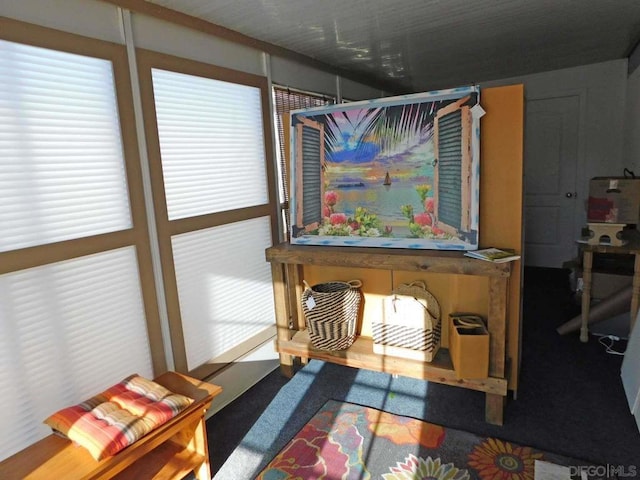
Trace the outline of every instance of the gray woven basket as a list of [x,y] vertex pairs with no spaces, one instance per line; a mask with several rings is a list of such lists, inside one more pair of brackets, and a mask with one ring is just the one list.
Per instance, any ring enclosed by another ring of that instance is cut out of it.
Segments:
[[348,282],[335,281],[318,284],[311,287],[304,281],[305,289],[302,295],[302,306],[311,340],[314,347],[321,350],[343,350],[349,348],[355,340],[358,314],[361,300],[361,293],[359,289],[362,285],[359,280],[352,280]]

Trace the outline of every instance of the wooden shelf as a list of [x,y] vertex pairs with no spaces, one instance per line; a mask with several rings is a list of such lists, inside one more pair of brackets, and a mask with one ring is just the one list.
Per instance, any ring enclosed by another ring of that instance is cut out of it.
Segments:
[[209,460],[203,457],[204,456],[172,441],[167,441],[144,456],[144,458],[137,461],[113,478],[116,480],[137,480],[151,478],[155,480],[169,480],[182,478]]
[[341,351],[327,351],[315,349],[310,340],[308,331],[300,330],[294,334],[292,340],[276,342],[278,351],[295,356],[306,358],[317,359],[351,367],[368,369],[422,379],[465,388],[502,395],[507,395],[507,379],[490,377],[485,379],[457,379],[453,367],[448,350],[441,348],[432,362],[428,363],[420,361],[378,354],[373,352],[373,342],[371,338],[359,337],[349,349]]

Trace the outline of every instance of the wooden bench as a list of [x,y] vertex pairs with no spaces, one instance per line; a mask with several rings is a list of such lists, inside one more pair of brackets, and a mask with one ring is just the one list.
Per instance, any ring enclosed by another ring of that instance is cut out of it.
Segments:
[[211,480],[205,420],[204,416],[215,396],[222,391],[221,387],[173,372],[168,372],[153,380],[171,391],[193,398],[194,402],[177,416],[157,428],[117,454],[99,461],[94,460],[86,450],[59,436],[52,434],[8,458],[0,463],[0,479],[5,480],[63,479],[67,480],[112,479],[124,480],[169,479],[180,479],[192,471],[198,480]]

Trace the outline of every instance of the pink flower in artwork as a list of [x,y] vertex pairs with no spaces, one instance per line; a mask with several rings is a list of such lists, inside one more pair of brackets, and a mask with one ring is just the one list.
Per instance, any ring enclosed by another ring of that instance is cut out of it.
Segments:
[[343,213],[334,213],[330,215],[330,222],[332,225],[336,225],[345,224],[347,221],[347,216]]
[[420,213],[415,215],[414,218],[415,223],[416,223],[421,226],[431,226],[432,224],[432,218],[430,214],[425,212],[424,213]]
[[338,194],[334,191],[329,191],[325,192],[325,201],[326,205],[330,206],[334,206],[337,203],[338,199]]
[[435,227],[432,228],[432,233],[435,235],[441,235],[445,233],[444,231],[439,228]]
[[386,225],[385,228],[385,233],[387,234],[391,234],[393,229],[392,226]]
[[354,230],[358,230],[360,227],[359,223],[355,221],[354,221],[349,224],[352,229]]
[[429,197],[425,199],[424,204],[425,211],[429,213],[433,213],[434,211],[434,201],[433,197]]
[[326,205],[324,206],[323,207],[323,217],[330,217],[331,213],[332,213],[330,207]]

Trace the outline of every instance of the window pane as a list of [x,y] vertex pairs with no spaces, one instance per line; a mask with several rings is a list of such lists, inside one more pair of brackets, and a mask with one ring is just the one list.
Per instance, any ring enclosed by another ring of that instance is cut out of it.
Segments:
[[270,223],[267,216],[175,236],[172,241],[181,312],[187,355],[188,368],[193,369],[222,354],[238,344],[274,324],[275,318],[270,267],[264,256],[265,249],[271,245]]
[[261,103],[261,93],[258,88],[184,74],[152,69],[153,86],[169,220],[264,204],[268,202]]
[[2,230],[0,237],[0,252],[130,228],[131,222],[112,66],[109,61],[19,44],[0,40],[0,223]]
[[132,246],[121,249],[11,273],[0,276],[0,406],[0,431],[12,433],[0,436],[0,459],[12,454],[50,433],[41,421],[56,410],[80,402],[118,382],[129,374],[136,373],[149,377],[153,374],[135,251]]

